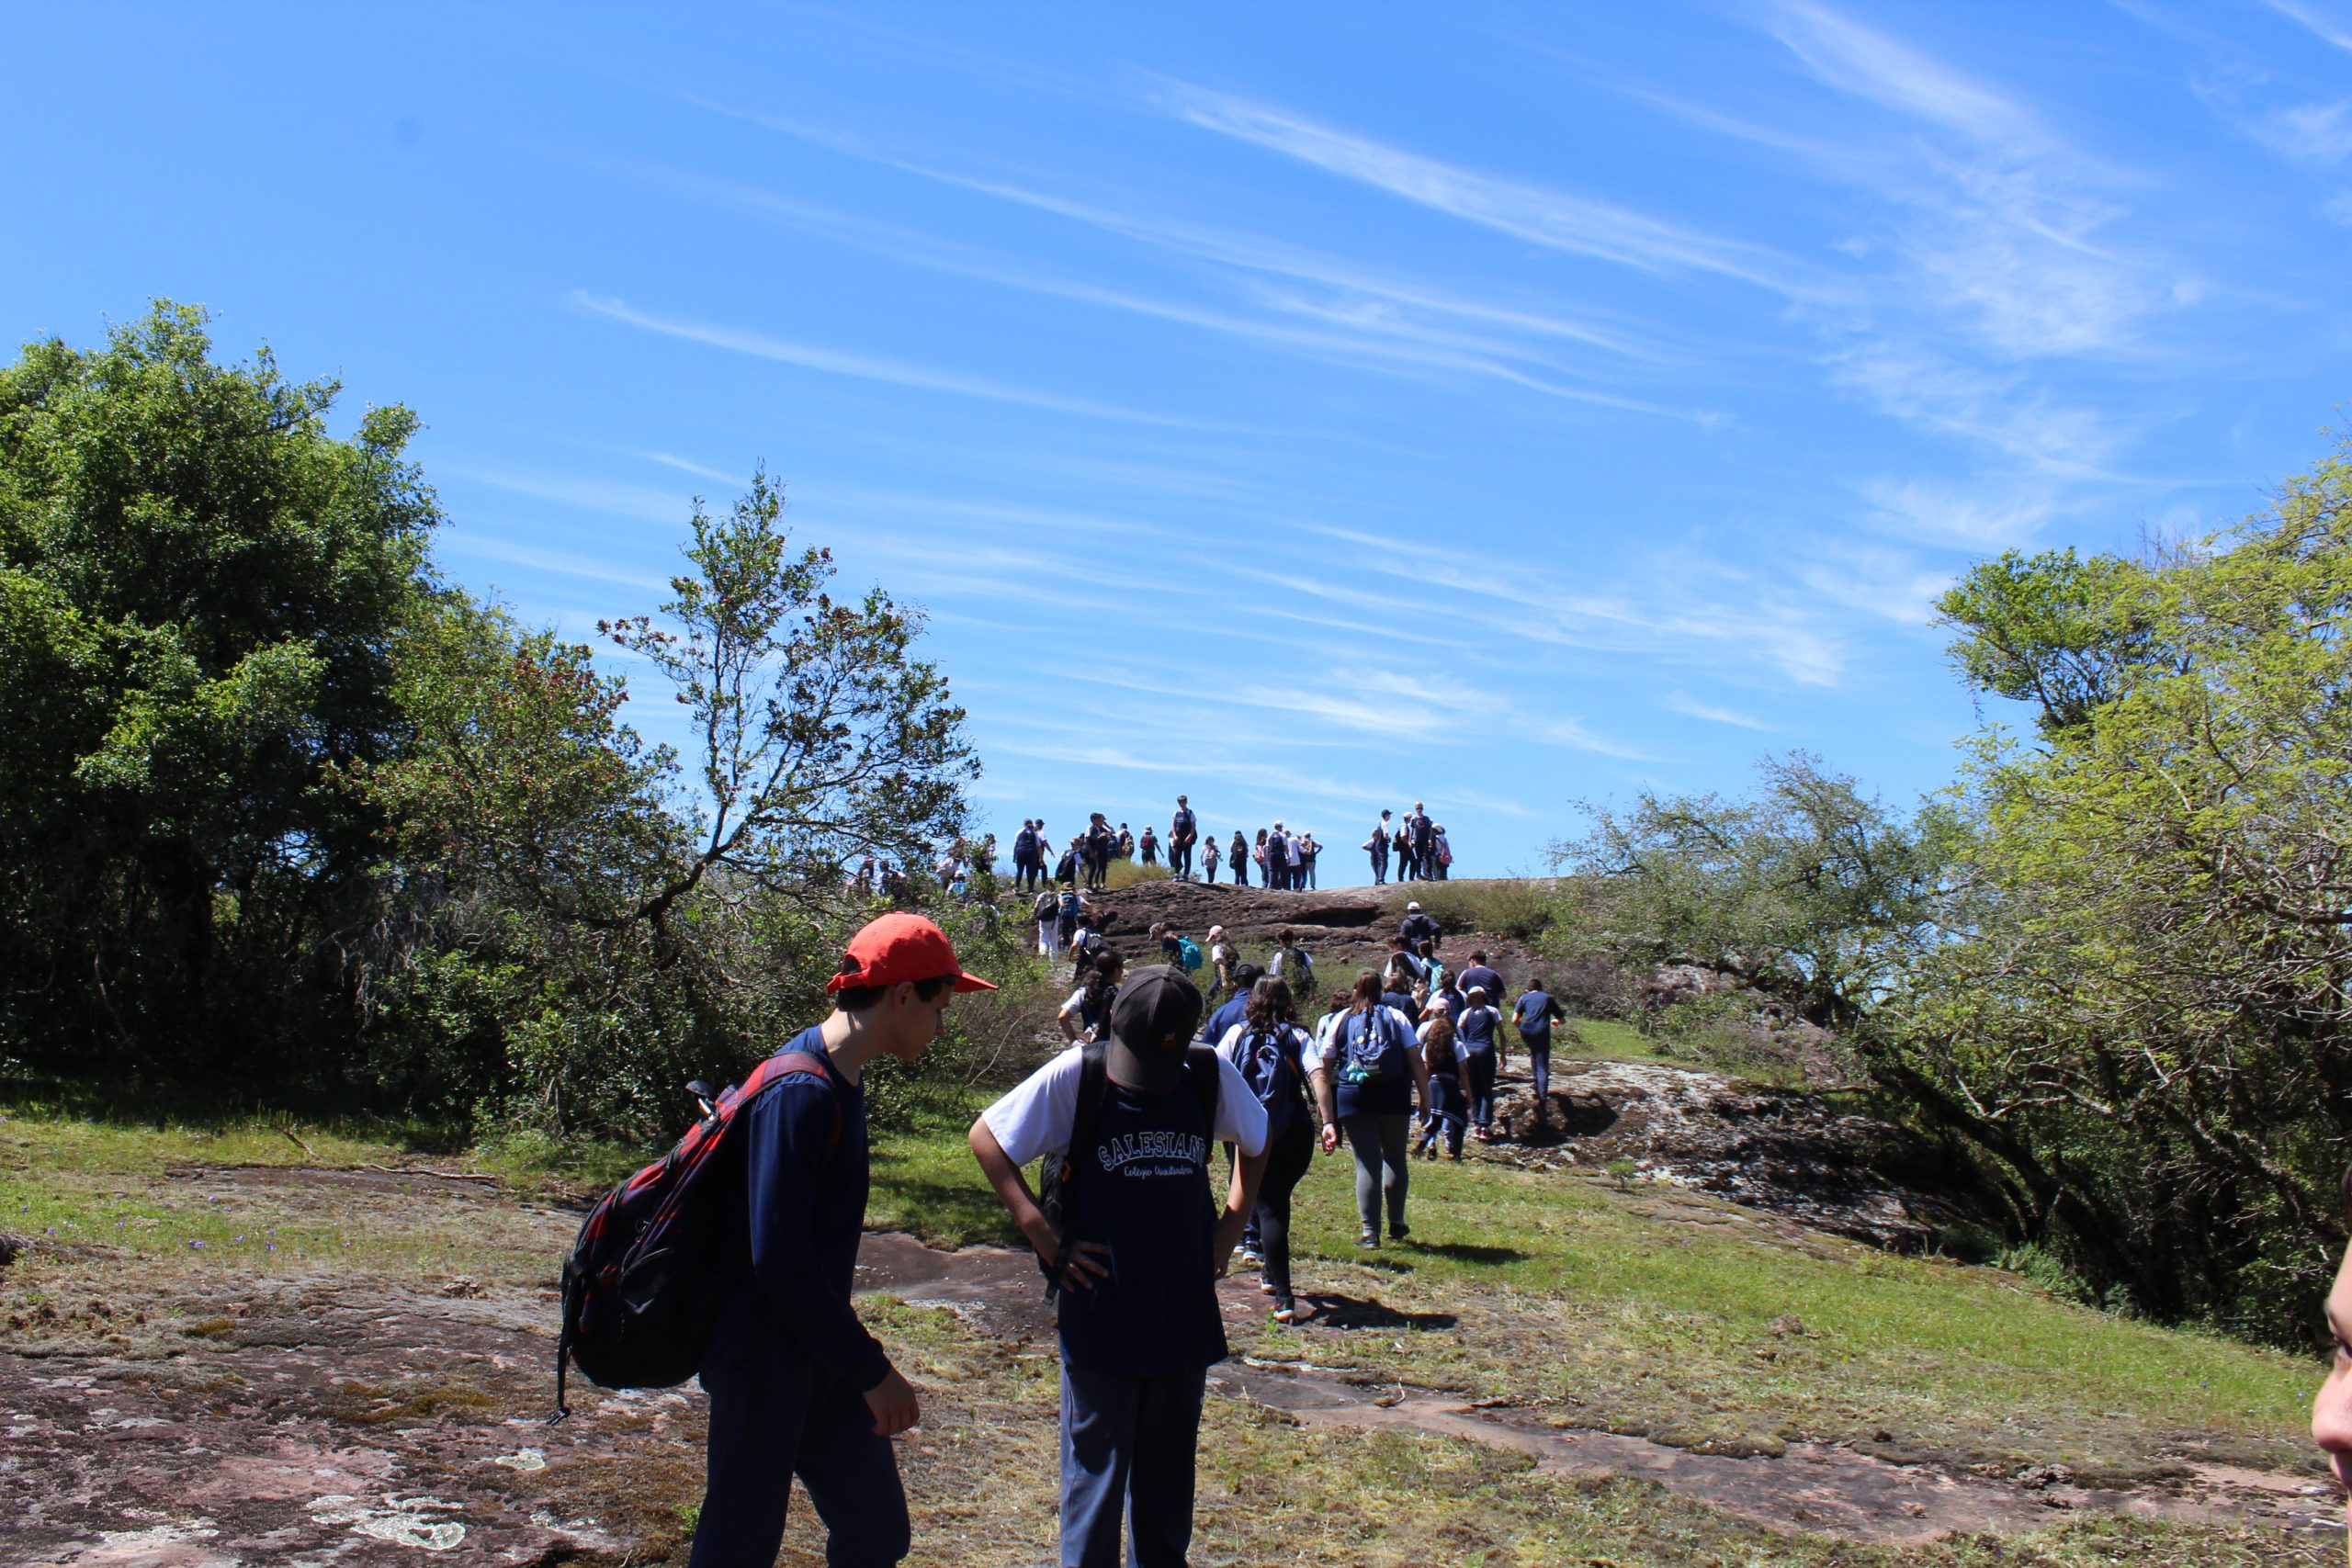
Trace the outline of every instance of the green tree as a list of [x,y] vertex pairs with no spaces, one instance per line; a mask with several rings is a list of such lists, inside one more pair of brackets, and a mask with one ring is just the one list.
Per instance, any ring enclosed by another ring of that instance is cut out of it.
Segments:
[[779,492],[762,474],[722,519],[694,506],[687,561],[661,613],[605,624],[609,637],[650,661],[692,716],[690,757],[647,745],[623,722],[624,682],[594,669],[590,649],[521,630],[498,612],[454,604],[404,646],[399,699],[415,739],[407,753],[369,774],[373,795],[394,824],[395,938],[378,959],[380,1030],[373,1058],[385,1080],[461,1086],[460,1098],[564,1130],[652,1136],[673,1125],[684,1080],[735,1075],[777,1045],[782,1021],[813,1017],[846,931],[873,911],[844,888],[843,858],[874,850],[919,866],[963,827],[962,781],[977,772],[943,676],[913,653],[921,618],[876,592],[852,604],[831,599],[829,553],[789,547]]
[[348,441],[328,432],[334,384],[287,382],[266,348],[243,367],[214,364],[202,310],[162,303],[94,353],[38,342],[0,374],[0,701],[10,714],[0,795],[0,1046],[32,1066],[126,1070],[211,1084],[298,1072],[307,1039],[348,1013],[340,942],[368,918],[376,815],[345,783],[347,771],[397,752],[406,729],[391,694],[393,645],[424,588],[426,535],[438,519],[431,493],[401,455],[416,422],[399,407],[370,410]]
[[2352,1133],[2352,447],[2340,447],[2233,534],[2151,567],[2043,558],[2048,582],[2018,577],[2020,598],[2062,602],[2086,580],[2102,582],[2101,624],[2135,628],[2130,649],[2104,662],[2081,710],[2027,745],[1996,724],[1977,739],[1960,797],[1974,826],[1969,870],[1978,897],[1960,938],[1933,951],[1871,1033],[1883,1074],[1993,1155],[2018,1187],[2020,1210],[2049,1228],[2092,1281],[2164,1316],[2198,1315],[2276,1337],[2298,1335],[2345,1237],[2337,1195]]
[[1939,812],[1905,821],[1863,793],[1854,779],[1825,772],[1818,760],[1802,752],[1759,764],[1760,788],[1751,799],[1727,800],[1714,795],[1664,796],[1645,790],[1624,813],[1589,807],[1588,834],[1553,846],[1554,866],[1578,874],[1566,891],[1570,913],[1562,929],[1571,942],[1632,964],[1686,960],[1733,973],[1798,1002],[1826,1023],[1850,1024],[1934,937],[1937,908],[1950,853],[1950,822]]
[[2080,726],[2120,691],[2133,671],[2163,659],[2165,648],[2144,605],[2149,572],[2141,564],[2102,555],[2084,560],[2070,547],[2029,557],[2012,551],[1979,564],[1938,601],[1939,623],[1962,631],[1949,651],[1962,680],[1977,692],[2035,704],[2041,727],[2050,733]]

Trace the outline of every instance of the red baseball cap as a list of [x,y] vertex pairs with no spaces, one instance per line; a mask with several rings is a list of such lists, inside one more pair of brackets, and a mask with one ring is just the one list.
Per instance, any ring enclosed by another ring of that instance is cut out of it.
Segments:
[[828,994],[854,987],[877,987],[928,980],[950,975],[956,976],[954,991],[960,993],[996,988],[993,984],[962,971],[950,941],[939,926],[925,917],[895,911],[867,923],[850,941],[840,971],[828,980]]

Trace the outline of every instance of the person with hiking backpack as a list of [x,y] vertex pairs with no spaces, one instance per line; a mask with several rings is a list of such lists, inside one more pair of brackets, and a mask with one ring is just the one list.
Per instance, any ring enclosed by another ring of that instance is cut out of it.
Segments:
[[1441,1137],[1450,1158],[1461,1159],[1472,1089],[1469,1073],[1459,1053],[1454,1026],[1442,1006],[1433,1005],[1427,1009],[1418,1032],[1430,1091],[1422,1120],[1423,1135],[1414,1152],[1434,1160]]
[[1269,971],[1271,976],[1281,978],[1291,987],[1294,995],[1312,997],[1314,993],[1314,968],[1312,957],[1294,931],[1286,929],[1278,933],[1278,948]]
[[1261,1291],[1272,1298],[1274,1321],[1286,1324],[1297,1320],[1288,1247],[1293,1192],[1311,1165],[1317,1128],[1308,1086],[1326,1070],[1311,1035],[1298,1024],[1292,988],[1282,980],[1272,976],[1259,980],[1249,997],[1244,1021],[1226,1031],[1216,1048],[1236,1066],[1266,1111],[1268,1158],[1244,1246],[1253,1237],[1262,1268]]
[[1159,843],[1154,828],[1148,824],[1139,840],[1140,861],[1145,867],[1157,867],[1159,863]]
[[1048,887],[1037,891],[1030,911],[1036,925],[1036,950],[1039,957],[1050,965],[1059,953],[1057,933],[1059,919],[1060,897]]
[[1057,1021],[1066,1041],[1076,1043],[1102,1039],[1124,966],[1124,960],[1116,952],[1107,953],[1089,967],[1080,985],[1057,1011]]
[[1408,1128],[1417,1102],[1425,1110],[1429,1103],[1427,1070],[1409,1019],[1383,1002],[1380,976],[1367,968],[1357,975],[1349,1009],[1321,1047],[1327,1073],[1317,1085],[1318,1107],[1322,1114],[1321,1148],[1331,1154],[1343,1131],[1354,1159],[1356,1200],[1360,1222],[1359,1248],[1377,1248],[1381,1243],[1380,1221],[1385,1200],[1390,1240],[1404,1240],[1410,1232],[1405,1216],[1409,1180],[1407,1149]]
[[[1180,879],[1190,879],[1193,868],[1193,850],[1198,834],[1196,816],[1189,807],[1187,795],[1179,794],[1169,833],[1169,861],[1171,875]],[[1213,857],[1210,863],[1212,883],[1215,863]],[[1215,848],[1213,841],[1208,852],[1214,857]]]
[[1464,990],[1464,1004],[1449,1014],[1454,1029],[1457,1046],[1469,1077],[1469,1108],[1472,1135],[1481,1142],[1493,1141],[1495,1086],[1501,1057],[1500,1015],[1484,987],[1473,986]]
[[1449,880],[1453,857],[1443,824],[1434,824],[1431,829],[1430,856],[1435,866],[1435,880]]
[[[1198,1433],[1208,1368],[1228,1354],[1214,1282],[1225,1273],[1267,1165],[1265,1109],[1232,1061],[1193,1042],[1202,998],[1180,970],[1156,964],[1136,972],[1114,1003],[1108,1042],[1064,1052],[987,1109],[970,1128],[969,1145],[994,1191],[1039,1258],[1057,1304],[1060,1364],[1060,1562],[1068,1568],[1119,1568],[1123,1514],[1134,1568],[1183,1568],[1191,1540]],[[1238,1148],[1220,1211],[1212,1196],[1211,1151],[1221,1141]],[[1021,1167],[1043,1156],[1055,1179],[1051,1215],[1031,1190]]]
[[564,1269],[564,1325],[559,1352],[606,1387],[667,1386],[695,1371],[709,1397],[706,1490],[697,1519],[690,1568],[745,1568],[775,1562],[796,1474],[829,1530],[829,1562],[892,1565],[910,1551],[910,1522],[890,1438],[919,1422],[919,1397],[859,1320],[851,1298],[870,1178],[863,1066],[881,1056],[912,1062],[938,1034],[953,995],[994,987],[961,970],[949,938],[928,919],[895,912],[870,922],[854,935],[828,986],[834,1007],[735,1089],[707,1100],[707,1115],[662,1164],[650,1168],[596,1205]]
[[1024,819],[1012,842],[1012,854],[1014,870],[1014,885],[1017,891],[1026,893],[1032,890],[1032,867],[1039,853],[1038,839],[1034,823],[1029,819]]

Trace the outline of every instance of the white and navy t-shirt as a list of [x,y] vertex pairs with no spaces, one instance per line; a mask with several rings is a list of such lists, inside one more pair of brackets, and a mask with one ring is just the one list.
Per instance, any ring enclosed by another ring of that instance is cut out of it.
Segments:
[[[1210,1177],[1212,1151],[1227,1141],[1250,1156],[1264,1151],[1266,1111],[1232,1062],[1218,1055],[1219,1091],[1214,1122],[1206,1120],[1190,1084],[1150,1096],[1109,1082],[1091,1147],[1070,1151],[1069,1199],[1076,1207],[1071,1239],[1105,1245],[1109,1274],[1088,1289],[1064,1289],[1057,1294],[1062,1348],[1073,1363],[1128,1377],[1184,1374],[1225,1358],[1227,1350],[1214,1292],[1213,1230],[1218,1205]],[[1073,1132],[1083,1051],[1073,1046],[1039,1069],[982,1114],[1007,1156],[1021,1165],[1067,1147]]]

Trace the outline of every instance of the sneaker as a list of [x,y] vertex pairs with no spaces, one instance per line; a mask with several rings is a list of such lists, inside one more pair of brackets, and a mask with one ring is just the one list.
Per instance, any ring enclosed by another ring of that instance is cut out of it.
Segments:
[[1255,1248],[1246,1246],[1240,1251],[1240,1258],[1245,1265],[1254,1267],[1262,1265],[1263,1260],[1261,1256]]
[[1408,1225],[1402,1224],[1396,1224],[1391,1225],[1389,1232],[1390,1240],[1404,1241],[1410,1234],[1410,1230]]
[[1278,1298],[1272,1313],[1272,1319],[1277,1323],[1289,1324],[1296,1322],[1297,1313],[1295,1302],[1289,1298]]
[[1375,1230],[1366,1229],[1360,1234],[1355,1245],[1359,1249],[1375,1249],[1381,1245],[1378,1234]]
[[1279,1295],[1276,1288],[1271,1280],[1261,1280],[1259,1288],[1261,1293],[1272,1296]]

